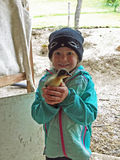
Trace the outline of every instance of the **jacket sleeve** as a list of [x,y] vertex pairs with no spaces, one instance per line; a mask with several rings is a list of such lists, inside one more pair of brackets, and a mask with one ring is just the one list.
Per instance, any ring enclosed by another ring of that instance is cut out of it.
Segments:
[[35,98],[34,102],[33,102],[31,110],[31,114],[33,118],[37,123],[42,124],[48,123],[58,112],[59,110],[59,108],[57,109],[47,104],[41,94],[39,88],[36,90]]
[[85,90],[81,97],[79,96],[74,89],[70,88],[69,90],[69,94],[65,100],[60,104],[64,111],[71,119],[77,123],[82,125],[86,125],[90,124],[96,119],[97,113],[97,97],[96,92],[94,88],[94,84],[91,78],[90,77],[86,80],[88,80],[88,82]]

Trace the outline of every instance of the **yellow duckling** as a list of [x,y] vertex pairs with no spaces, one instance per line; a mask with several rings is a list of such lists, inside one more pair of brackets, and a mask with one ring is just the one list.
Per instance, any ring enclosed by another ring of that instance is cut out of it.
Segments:
[[53,87],[61,86],[59,85],[63,82],[63,78],[64,79],[71,76],[71,75],[66,69],[63,69],[59,70],[57,74],[55,74],[48,79],[45,84],[46,88],[48,86],[55,86]]

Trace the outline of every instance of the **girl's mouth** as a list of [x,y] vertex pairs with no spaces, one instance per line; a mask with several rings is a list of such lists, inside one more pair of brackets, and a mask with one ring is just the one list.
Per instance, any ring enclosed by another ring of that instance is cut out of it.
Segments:
[[58,67],[65,68],[69,66],[69,64],[57,64],[60,66]]

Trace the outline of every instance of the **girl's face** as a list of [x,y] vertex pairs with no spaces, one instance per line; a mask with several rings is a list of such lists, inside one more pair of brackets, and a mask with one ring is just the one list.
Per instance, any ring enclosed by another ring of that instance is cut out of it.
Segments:
[[77,66],[78,62],[78,57],[74,50],[71,49],[67,47],[62,47],[54,51],[51,59],[53,65],[56,70],[59,70],[63,68],[68,69],[66,70],[71,71]]

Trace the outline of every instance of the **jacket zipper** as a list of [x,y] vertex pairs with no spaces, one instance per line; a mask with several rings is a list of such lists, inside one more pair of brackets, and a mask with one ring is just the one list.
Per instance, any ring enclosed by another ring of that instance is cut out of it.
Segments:
[[86,149],[85,144],[85,138],[87,130],[87,127],[85,126],[84,134],[83,139],[83,144]]
[[62,108],[60,108],[59,113],[59,124],[60,134],[61,140],[62,150],[65,157],[68,157],[65,150],[65,147],[63,134],[62,121]]

